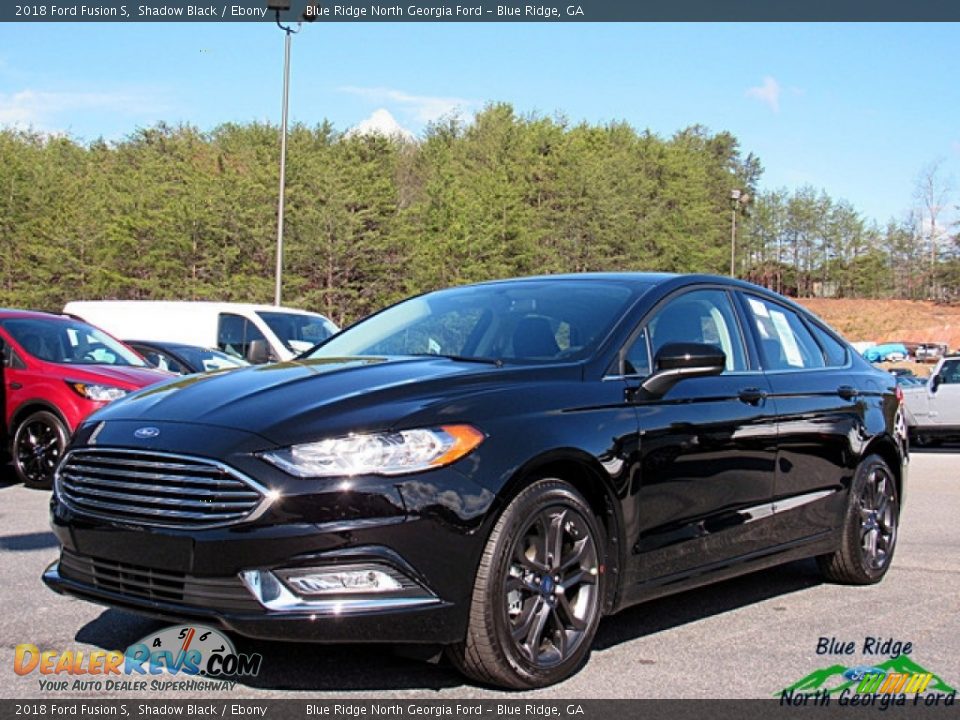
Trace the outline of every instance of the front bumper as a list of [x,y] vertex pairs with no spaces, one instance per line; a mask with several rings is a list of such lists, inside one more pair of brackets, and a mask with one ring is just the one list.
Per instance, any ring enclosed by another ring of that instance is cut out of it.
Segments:
[[147,600],[67,578],[61,574],[61,561],[51,564],[42,575],[43,582],[57,593],[72,596],[92,602],[174,622],[197,621],[216,624],[228,630],[247,637],[269,640],[333,643],[359,642],[448,644],[462,640],[465,630],[463,614],[460,608],[442,601],[423,607],[404,609],[372,610],[346,615],[305,611],[272,612],[263,609],[229,610],[185,604],[172,601]]
[[[406,477],[355,477],[346,482],[313,481],[292,478],[255,457],[246,438],[234,433],[218,456],[275,496],[264,512],[229,525],[204,527],[167,527],[92,515],[62,500],[55,489],[51,502],[51,526],[62,547],[61,559],[48,568],[42,578],[52,590],[98,603],[173,620],[203,620],[255,638],[332,642],[453,643],[465,637],[471,592],[495,496],[453,467]],[[251,578],[277,579],[284,572],[315,568],[337,568],[359,564],[383,566],[406,581],[403,590],[347,592],[336,595],[307,595],[281,583],[279,596]],[[218,437],[204,436],[208,447]],[[202,447],[187,448],[198,456]]]

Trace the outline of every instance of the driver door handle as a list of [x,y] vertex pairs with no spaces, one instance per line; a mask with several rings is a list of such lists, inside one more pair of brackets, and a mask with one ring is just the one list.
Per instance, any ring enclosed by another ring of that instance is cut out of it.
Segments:
[[764,401],[769,393],[759,388],[744,388],[739,391],[738,396],[741,401],[747,404],[754,405],[758,405]]
[[848,385],[844,385],[837,388],[837,394],[842,398],[846,400],[852,400],[858,397],[860,393],[858,389]]

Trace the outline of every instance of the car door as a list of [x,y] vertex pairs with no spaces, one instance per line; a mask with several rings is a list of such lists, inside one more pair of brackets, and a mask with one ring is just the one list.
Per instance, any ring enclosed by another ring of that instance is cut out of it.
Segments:
[[2,392],[3,404],[3,423],[6,427],[6,431],[11,437],[15,429],[10,426],[10,422],[17,409],[26,401],[30,399],[35,385],[35,373],[30,371],[14,344],[6,335],[4,331],[0,330],[0,344],[3,348],[3,370],[2,374],[3,386]]
[[938,371],[927,383],[926,389],[929,422],[936,426],[948,426],[960,428],[960,358],[952,358],[944,361]]
[[690,290],[670,297],[654,309],[625,352],[624,373],[637,384],[655,368],[657,353],[667,343],[690,342],[719,345],[726,355],[726,369],[721,375],[681,380],[660,398],[635,401],[640,431],[640,471],[630,484],[638,515],[630,536],[633,555],[632,578],[637,585],[663,584],[761,550],[769,540],[776,439],[775,414],[763,374],[755,369],[730,292],[719,287]]
[[850,483],[859,453],[851,443],[862,436],[865,420],[866,404],[852,374],[847,348],[825,329],[795,310],[768,297],[743,292],[743,304],[778,411],[778,446],[774,501],[779,539],[785,543],[814,538],[835,528],[838,518],[843,518],[844,490]]

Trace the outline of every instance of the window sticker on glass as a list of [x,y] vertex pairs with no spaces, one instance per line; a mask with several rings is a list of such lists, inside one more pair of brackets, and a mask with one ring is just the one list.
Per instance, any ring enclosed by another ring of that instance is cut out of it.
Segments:
[[766,305],[757,299],[751,298],[747,298],[750,306],[754,313],[758,318],[765,317],[769,317],[768,311]]
[[441,345],[433,338],[428,338],[428,352],[431,354],[440,354],[441,349]]
[[774,327],[780,339],[786,361],[789,365],[802,368],[804,364],[796,339],[790,327],[786,316],[781,312],[773,310],[770,314]]

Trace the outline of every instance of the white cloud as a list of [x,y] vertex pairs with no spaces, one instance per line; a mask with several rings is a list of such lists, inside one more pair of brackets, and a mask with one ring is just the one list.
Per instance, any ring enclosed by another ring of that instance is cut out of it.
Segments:
[[51,125],[61,126],[69,125],[69,122],[61,122],[63,113],[71,113],[81,111],[110,111],[128,116],[156,112],[162,109],[153,99],[141,93],[119,92],[56,92],[27,89],[10,94],[0,93],[0,125],[49,129]]
[[375,110],[367,119],[362,121],[348,131],[346,136],[361,135],[380,135],[384,137],[411,142],[415,140],[414,134],[399,124],[390,112],[383,108]]
[[455,97],[443,97],[414,95],[400,90],[378,87],[370,88],[362,87],[346,86],[338,89],[342,92],[362,97],[373,102],[387,104],[393,103],[409,114],[419,122],[425,123],[435,121],[458,110],[465,110],[478,104],[476,101]]
[[775,113],[779,113],[780,107],[780,97],[782,93],[782,88],[775,78],[771,76],[765,76],[761,85],[748,88],[746,91],[746,96],[756,99],[764,103]]

